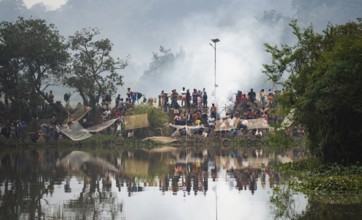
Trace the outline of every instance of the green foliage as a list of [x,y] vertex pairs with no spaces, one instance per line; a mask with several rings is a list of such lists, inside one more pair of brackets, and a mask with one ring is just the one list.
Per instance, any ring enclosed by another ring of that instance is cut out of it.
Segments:
[[293,196],[293,191],[288,187],[277,187],[273,189],[273,193],[271,197],[270,198],[270,202],[274,207],[274,215],[275,219],[298,219],[299,215],[297,209],[295,205],[296,202],[294,197]]
[[0,71],[1,75],[0,80],[0,88],[9,98],[13,103],[22,104],[28,101],[37,103],[41,98],[49,102],[50,100],[45,91],[47,87],[58,83],[64,72],[65,64],[68,59],[67,47],[62,36],[61,37],[53,24],[48,25],[45,20],[37,19],[29,19],[19,18],[15,23],[5,22],[0,23]]
[[114,95],[117,90],[117,86],[123,85],[123,77],[118,71],[125,68],[127,65],[127,61],[123,61],[118,58],[114,59],[111,55],[112,48],[112,44],[109,39],[94,40],[99,33],[99,31],[95,29],[84,29],[81,31],[76,33],[72,36],[69,37],[69,42],[70,46],[73,51],[72,64],[70,70],[65,78],[64,83],[66,85],[77,90],[82,98],[84,105],[89,105],[93,107],[97,104],[102,94]]
[[362,176],[354,176],[350,175],[348,176],[323,176],[319,178],[315,178],[310,180],[310,181],[303,182],[302,187],[311,190],[322,192],[329,192],[334,191],[338,192],[353,191],[359,192],[359,191],[362,186]]
[[305,146],[304,137],[300,138],[301,137],[293,137],[290,135],[288,135],[284,129],[279,129],[278,131],[278,127],[274,127],[275,130],[271,132],[269,132],[267,141],[269,146],[270,146],[275,150],[277,150],[283,148],[291,148],[296,146],[300,147],[304,147]]
[[147,114],[149,125],[150,126],[146,128],[136,129],[135,132],[135,136],[138,138],[142,138],[157,135],[161,135],[164,124],[168,122],[168,114],[160,109],[147,105],[137,105],[134,109],[133,113],[134,115],[143,114]]
[[[322,34],[315,33],[311,27],[301,30],[295,20],[290,24],[298,41],[294,47],[283,45],[279,47],[266,44],[266,49],[272,56],[272,64],[264,66],[264,72],[273,83],[282,84],[285,91],[277,102],[284,108],[288,110],[295,109],[294,121],[303,125],[308,136],[308,144],[312,153],[318,155],[326,162],[332,163],[337,162],[346,164],[360,161],[362,137],[362,97],[359,93],[362,83],[361,73],[362,69],[362,23],[359,19],[358,22],[350,22],[344,25],[328,26]],[[283,74],[288,76],[287,80],[281,82]]]
[[154,129],[161,128],[165,125],[164,124],[168,122],[168,114],[160,109],[152,106],[146,105],[137,105],[134,110],[134,115],[147,113],[148,117],[149,125],[149,129],[153,130]]
[[[289,179],[289,186],[294,190],[303,192],[313,200],[317,200],[323,203],[337,203],[332,198],[338,198],[344,194],[360,194],[362,187],[362,166],[357,165],[347,166],[341,166],[336,164],[330,165],[326,165],[322,163],[317,159],[312,159],[310,160],[306,160],[290,163],[274,165],[275,170],[281,175]],[[343,200],[343,204],[355,203],[359,203],[362,201],[352,196],[350,200]]]

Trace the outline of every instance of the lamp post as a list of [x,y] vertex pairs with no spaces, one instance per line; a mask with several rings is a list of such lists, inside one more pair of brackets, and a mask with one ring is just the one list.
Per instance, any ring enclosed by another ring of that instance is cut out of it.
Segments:
[[215,102],[216,100],[216,86],[217,88],[216,79],[216,43],[220,41],[220,40],[216,38],[217,39],[211,39],[211,40],[214,44],[214,45],[210,43],[210,44],[214,49],[214,92]]

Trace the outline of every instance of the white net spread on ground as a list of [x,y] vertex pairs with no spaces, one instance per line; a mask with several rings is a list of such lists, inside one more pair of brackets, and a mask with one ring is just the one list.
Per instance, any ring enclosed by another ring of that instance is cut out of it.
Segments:
[[72,121],[74,122],[71,122],[62,126],[59,130],[60,131],[72,140],[74,141],[78,141],[86,139],[92,136],[92,135],[89,131],[85,130],[81,124],[77,121]]
[[97,125],[90,127],[89,127],[83,130],[88,130],[86,131],[91,132],[93,133],[101,131],[107,128],[116,122],[119,118],[115,118],[115,119],[108,120],[101,123]]
[[215,127],[214,131],[231,131],[229,130],[234,129],[236,128],[236,124],[230,123],[230,122],[227,118],[225,119],[215,121]]
[[215,131],[230,131],[230,130],[238,128],[241,122],[244,126],[246,126],[248,130],[256,129],[268,129],[269,127],[268,122],[263,118],[251,119],[243,120],[242,123],[240,119],[234,119],[232,122],[226,118],[226,119],[219,120],[215,122]]
[[254,129],[269,129],[269,125],[267,121],[263,118],[259,118],[257,119],[253,119],[243,120],[242,124],[245,126],[247,126],[247,129],[251,130]]
[[187,135],[192,136],[195,130],[198,130],[204,128],[204,125],[190,125],[192,126],[184,125],[175,125],[170,123],[169,125],[174,128],[176,128],[177,132],[178,131],[182,129],[185,129]]
[[124,116],[123,117],[123,118],[125,126],[125,130],[131,130],[141,128],[149,127],[148,116],[147,114],[138,114],[140,115]]
[[116,122],[119,118],[114,118],[116,119],[111,119],[103,122],[99,124],[88,128],[84,128],[78,121],[73,121],[67,124],[65,124],[61,127],[57,129],[61,132],[74,141],[80,141],[88,138],[92,136],[91,132],[92,133],[98,132],[104,130]]

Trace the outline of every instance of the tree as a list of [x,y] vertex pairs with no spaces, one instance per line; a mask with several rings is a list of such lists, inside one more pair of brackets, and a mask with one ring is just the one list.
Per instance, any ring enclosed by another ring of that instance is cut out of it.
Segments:
[[105,39],[95,40],[95,38],[99,33],[99,31],[95,29],[84,29],[81,31],[76,33],[72,36],[69,37],[70,46],[74,53],[72,59],[71,69],[65,78],[64,83],[68,86],[76,89],[79,93],[83,100],[83,104],[95,108],[100,98],[104,94],[113,95],[117,90],[117,86],[124,85],[122,80],[123,76],[118,73],[118,70],[123,69],[127,66],[127,61],[123,61],[118,58],[114,59],[110,54],[112,50],[112,44],[109,39]]
[[[166,49],[162,46],[159,47],[159,53],[153,52],[153,56],[148,69],[146,69],[140,79],[139,87],[143,89],[154,90],[154,88],[164,88],[170,85],[170,80],[174,76],[170,75],[175,72],[175,68],[179,63],[184,61],[185,57],[185,53],[183,49],[176,53],[172,53],[171,49]],[[152,81],[152,84],[148,83]]]
[[290,24],[299,42],[293,46],[282,45],[281,50],[279,47],[266,44],[267,51],[272,54],[272,64],[264,66],[264,71],[272,79],[280,79],[281,75],[288,74],[288,79],[281,83],[286,91],[280,97],[279,102],[286,109],[295,109],[295,122],[303,125],[307,133],[308,144],[312,152],[320,156],[326,164],[336,162],[346,164],[360,161],[362,150],[362,108],[362,97],[359,92],[362,85],[362,24],[360,18],[355,22],[349,22],[343,25],[329,25],[321,34],[315,33],[311,27],[301,30],[295,20]]
[[51,102],[45,91],[51,85],[55,85],[60,82],[65,66],[69,56],[66,45],[53,24],[48,25],[45,20],[37,19],[29,19],[19,18],[15,23],[5,22],[0,23],[0,71],[1,75],[0,82],[0,88],[9,98],[13,103],[18,105],[30,102],[34,102],[40,98]]
[[143,78],[154,79],[154,77],[160,78],[164,75],[166,70],[168,70],[174,66],[177,59],[184,56],[184,53],[181,49],[180,53],[175,54],[171,52],[171,49],[166,49],[162,46],[161,45],[159,50],[160,54],[154,52],[152,61],[149,66],[149,69],[144,72]]

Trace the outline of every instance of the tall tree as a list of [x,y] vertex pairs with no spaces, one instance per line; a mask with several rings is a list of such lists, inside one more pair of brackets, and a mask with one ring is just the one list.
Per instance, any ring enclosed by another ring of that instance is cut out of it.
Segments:
[[165,72],[174,66],[177,59],[181,57],[184,57],[184,53],[182,50],[178,53],[174,54],[171,50],[172,49],[166,49],[162,46],[160,46],[159,50],[160,54],[158,53],[153,52],[153,58],[149,66],[149,69],[144,72],[143,79],[148,79],[161,78],[166,74]]
[[0,88],[9,98],[12,102],[17,104],[32,101],[41,98],[50,102],[50,98],[46,94],[46,89],[51,85],[55,85],[60,82],[66,62],[69,56],[66,45],[63,38],[58,32],[53,24],[47,24],[45,20],[37,19],[29,19],[19,18],[15,23],[5,22],[0,23],[0,71],[1,75],[0,80]]
[[117,90],[117,86],[123,85],[123,77],[118,70],[123,69],[127,66],[127,60],[121,60],[118,58],[113,58],[110,54],[112,50],[112,44],[109,39],[105,39],[95,40],[96,36],[100,33],[99,30],[93,29],[84,29],[81,31],[77,32],[72,36],[69,37],[70,46],[73,51],[71,70],[65,78],[64,83],[70,87],[76,89],[79,93],[83,100],[83,104],[95,108],[101,96],[104,94],[114,95]]
[[[144,72],[140,79],[138,87],[145,89],[154,90],[154,88],[170,89],[169,86],[173,86],[174,82],[170,84],[170,79],[177,80],[179,76],[171,75],[175,72],[175,68],[179,63],[184,62],[185,58],[185,53],[183,49],[180,49],[180,51],[175,53],[170,50],[172,49],[166,49],[162,46],[159,47],[159,53],[153,51],[153,56],[148,68]],[[148,83],[152,81],[152,84]]]
[[279,80],[281,75],[288,74],[288,79],[281,83],[286,90],[280,97],[279,101],[286,109],[295,109],[295,121],[302,124],[306,129],[310,148],[316,155],[320,155],[325,162],[330,163],[336,162],[341,163],[353,163],[361,160],[362,146],[362,97],[359,92],[362,85],[362,22],[359,18],[356,22],[349,22],[343,25],[328,26],[321,34],[315,33],[311,27],[301,30],[295,20],[290,24],[299,42],[293,46],[283,45],[279,47],[266,44],[267,51],[272,54],[272,64],[264,64],[264,71],[270,78]]

